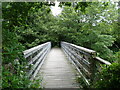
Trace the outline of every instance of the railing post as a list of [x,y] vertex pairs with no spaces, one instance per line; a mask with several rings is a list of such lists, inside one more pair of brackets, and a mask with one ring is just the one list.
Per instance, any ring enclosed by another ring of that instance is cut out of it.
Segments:
[[89,61],[90,63],[90,74],[91,72],[90,79],[90,85],[92,85],[94,81],[96,70],[96,60],[94,60],[94,58],[96,55],[96,53],[93,53],[93,55],[92,53]]

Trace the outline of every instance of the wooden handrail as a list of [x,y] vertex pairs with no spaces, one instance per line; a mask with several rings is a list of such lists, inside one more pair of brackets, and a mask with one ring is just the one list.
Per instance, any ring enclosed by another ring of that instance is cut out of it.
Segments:
[[28,59],[28,65],[25,67],[28,67],[28,76],[31,80],[34,79],[34,78],[38,72],[44,61],[44,60],[51,48],[51,42],[47,42],[47,43],[42,44],[34,47],[30,49],[23,51],[24,56],[26,59],[27,61]]
[[102,58],[96,56],[96,51],[92,50],[79,46],[77,46],[77,45],[66,42],[61,42],[61,47],[67,56],[70,61],[72,61],[72,62],[75,66],[78,71],[82,77],[86,84],[87,85],[89,85],[95,81],[95,75],[97,71],[98,73],[98,69],[97,67],[101,68],[100,67],[100,64],[111,65],[111,63],[107,61],[102,59]]

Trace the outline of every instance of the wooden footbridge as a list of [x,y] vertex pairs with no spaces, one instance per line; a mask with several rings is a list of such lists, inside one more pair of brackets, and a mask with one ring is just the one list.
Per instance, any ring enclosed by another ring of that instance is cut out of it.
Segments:
[[32,80],[39,78],[42,78],[42,83],[40,83],[41,86],[47,88],[77,88],[81,87],[78,83],[76,79],[77,77],[81,77],[85,83],[88,86],[97,80],[96,73],[101,71],[101,64],[110,65],[111,63],[100,58],[96,56],[96,52],[92,50],[79,46],[69,43],[65,42],[61,42],[61,48],[52,48],[51,50],[51,42],[46,42],[48,43],[45,43],[27,50],[23,51],[24,55],[24,56],[28,61],[28,65],[25,67],[28,67],[28,77]]

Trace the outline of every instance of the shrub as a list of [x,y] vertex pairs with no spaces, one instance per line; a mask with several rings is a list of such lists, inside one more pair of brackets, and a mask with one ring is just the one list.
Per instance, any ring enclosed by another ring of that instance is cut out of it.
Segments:
[[98,88],[120,88],[120,64],[118,63],[114,63],[107,68],[103,69],[101,73],[99,73],[100,80],[99,80],[91,87]]

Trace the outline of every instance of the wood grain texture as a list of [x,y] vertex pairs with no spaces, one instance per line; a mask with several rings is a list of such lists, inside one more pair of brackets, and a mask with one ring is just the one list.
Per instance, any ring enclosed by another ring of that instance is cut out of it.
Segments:
[[48,55],[45,61],[37,75],[36,78],[42,77],[43,79],[42,83],[42,87],[49,88],[78,88],[79,86],[77,82],[76,81],[77,72],[76,71],[74,67],[70,62],[71,61],[68,61],[65,55],[60,48],[53,48]]

